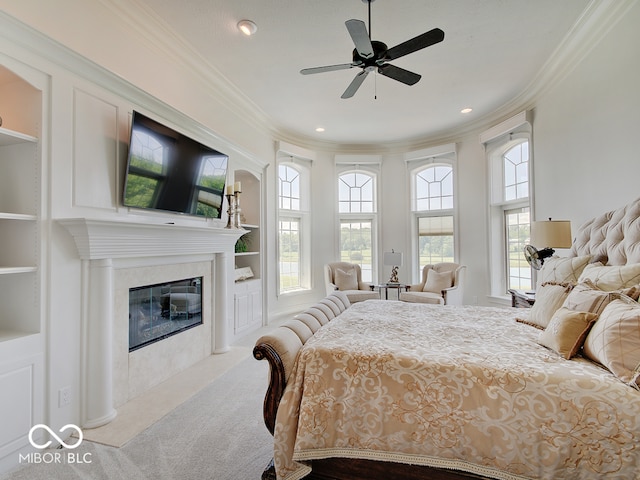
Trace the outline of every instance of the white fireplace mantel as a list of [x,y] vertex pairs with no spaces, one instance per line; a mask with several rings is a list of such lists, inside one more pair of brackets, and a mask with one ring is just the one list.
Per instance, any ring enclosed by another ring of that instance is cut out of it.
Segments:
[[178,225],[171,223],[140,223],[118,220],[76,218],[58,220],[73,236],[81,259],[85,260],[147,257],[228,252],[233,254],[236,241],[246,230],[234,229]]
[[240,229],[233,229],[179,225],[172,223],[141,223],[124,220],[72,218],[58,220],[74,238],[79,257],[82,262],[82,324],[83,332],[82,357],[83,361],[81,407],[82,424],[84,428],[94,428],[110,422],[117,415],[113,405],[113,308],[114,302],[113,259],[142,259],[152,257],[166,257],[168,263],[175,263],[176,257],[194,255],[211,255],[214,268],[214,337],[213,353],[222,353],[228,350],[228,328],[232,319],[227,286],[233,282],[234,247],[237,239],[247,231]]

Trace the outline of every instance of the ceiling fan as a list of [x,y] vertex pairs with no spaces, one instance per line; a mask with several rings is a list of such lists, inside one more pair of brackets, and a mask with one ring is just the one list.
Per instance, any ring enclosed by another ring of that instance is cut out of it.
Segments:
[[420,80],[421,75],[387,63],[388,62],[443,41],[445,33],[438,27],[390,48],[381,41],[371,41],[371,3],[376,0],[361,0],[368,5],[369,28],[367,34],[367,28],[363,20],[351,19],[345,22],[348,31],[355,45],[353,52],[353,61],[349,63],[301,69],[300,74],[306,75],[353,68],[358,67],[362,69],[351,82],[340,98],[352,98],[369,73],[377,70],[380,74],[408,85],[413,85]]

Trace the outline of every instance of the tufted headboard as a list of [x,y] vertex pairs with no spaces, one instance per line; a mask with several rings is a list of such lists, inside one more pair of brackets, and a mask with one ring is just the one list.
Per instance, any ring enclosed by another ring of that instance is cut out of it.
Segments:
[[583,224],[579,229],[574,240],[569,256],[580,256],[590,254],[607,265],[621,265],[633,263],[640,263],[640,198],[625,206],[598,216]]

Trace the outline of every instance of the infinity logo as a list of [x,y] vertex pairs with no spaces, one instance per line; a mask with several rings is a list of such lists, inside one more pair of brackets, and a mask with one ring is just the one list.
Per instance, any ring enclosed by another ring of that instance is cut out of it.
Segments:
[[71,445],[66,443],[48,426],[44,424],[35,424],[30,430],[28,435],[29,441],[34,448],[40,449],[44,449],[50,446],[52,442],[51,439],[44,444],[40,445],[33,440],[34,431],[38,429],[44,429],[56,440],[63,446],[69,449],[75,449],[82,443],[83,437],[81,429],[77,426],[73,424],[68,424],[62,427],[59,432],[61,433],[70,428],[76,431],[78,435],[78,439],[77,443]]

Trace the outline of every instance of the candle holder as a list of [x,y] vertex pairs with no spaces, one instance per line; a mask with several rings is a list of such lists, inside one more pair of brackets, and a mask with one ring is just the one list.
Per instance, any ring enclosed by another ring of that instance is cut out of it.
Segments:
[[235,227],[238,228],[242,228],[241,223],[241,215],[240,200],[240,196],[241,190],[240,192],[239,190],[235,192],[235,198],[234,219]]
[[228,194],[226,195],[228,202],[228,206],[227,213],[228,215],[227,224],[225,228],[229,229],[234,228],[233,221],[234,223],[234,206],[235,196],[232,194]]

